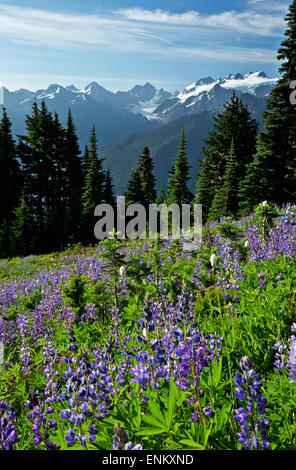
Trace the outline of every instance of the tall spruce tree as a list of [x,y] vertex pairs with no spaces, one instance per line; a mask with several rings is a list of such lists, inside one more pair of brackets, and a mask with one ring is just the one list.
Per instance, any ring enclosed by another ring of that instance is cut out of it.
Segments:
[[0,125],[0,243],[2,250],[0,247],[0,257],[9,256],[10,252],[9,245],[10,224],[13,218],[13,212],[18,203],[21,189],[21,175],[16,153],[16,148],[14,140],[12,136],[11,127],[11,123],[7,115],[6,109],[3,107],[3,113]]
[[81,204],[83,181],[83,174],[82,161],[80,155],[80,150],[71,111],[69,108],[67,123],[67,126],[65,134],[65,145],[64,154],[66,170],[65,175],[65,200],[66,208],[65,229],[67,241],[72,243],[79,241],[81,225]]
[[87,171],[87,164],[89,153],[88,145],[85,145],[85,149],[83,154],[82,156],[82,160],[81,164],[82,168],[83,181],[85,181],[85,179]]
[[115,207],[116,204],[113,190],[113,186],[111,174],[109,168],[106,173],[105,180],[104,190],[104,194],[103,198],[104,202],[112,206],[113,207]]
[[130,179],[129,179],[127,192],[125,194],[126,201],[126,205],[130,205],[135,203],[145,205],[145,195],[142,188],[142,181],[141,174],[138,167],[136,167],[132,172]]
[[214,128],[205,142],[207,146],[202,149],[202,153],[204,156],[198,176],[196,191],[196,202],[203,205],[203,220],[207,220],[216,192],[220,191],[223,184],[223,178],[229,150],[233,141],[237,163],[237,175],[238,181],[243,180],[245,176],[247,167],[252,160],[256,147],[256,138],[258,126],[257,122],[252,118],[248,109],[236,95],[234,91],[232,98],[224,106],[224,110],[214,118]]
[[19,164],[17,159],[15,142],[12,136],[11,127],[11,123],[7,115],[6,109],[3,107],[3,113],[0,125],[0,224],[4,219],[9,222],[12,217],[12,213],[18,203],[21,187],[20,189],[21,178]]
[[85,243],[91,243],[95,241],[94,236],[94,224],[95,220],[94,215],[94,210],[96,206],[103,202],[104,198],[105,176],[103,168],[103,159],[98,156],[97,142],[95,126],[94,125],[91,132],[89,152],[87,162],[87,168],[84,186],[82,196],[82,217],[83,223],[82,232]]
[[226,162],[221,189],[218,191],[216,191],[210,210],[209,215],[209,220],[217,220],[223,216],[235,216],[237,212],[238,208],[237,187],[238,182],[238,178],[237,174],[238,164],[234,146],[234,140],[232,139],[230,150],[226,158]]
[[165,202],[166,198],[166,194],[164,185],[162,185],[156,199],[156,203],[157,205],[162,204]]
[[67,235],[65,222],[67,211],[66,185],[65,176],[67,169],[65,155],[65,131],[61,124],[57,112],[52,118],[50,113],[46,110],[49,115],[49,127],[48,138],[52,145],[52,153],[48,155],[51,160],[48,166],[48,171],[50,171],[50,180],[48,183],[48,194],[47,198],[48,202],[45,213],[46,227],[45,241],[46,247],[46,252],[50,246],[54,250],[63,250],[67,241]]
[[215,195],[216,183],[217,175],[214,155],[210,152],[205,159],[199,161],[200,168],[197,174],[196,203],[202,205],[202,214],[203,222],[206,223]]
[[64,205],[62,200],[64,187],[64,175],[65,171],[63,155],[64,155],[64,130],[59,122],[57,114],[53,117],[46,107],[44,100],[39,108],[34,102],[31,116],[27,116],[26,120],[27,136],[20,136],[18,148],[23,170],[24,180],[25,199],[30,211],[33,216],[36,223],[37,231],[38,246],[36,250],[49,252],[48,251],[61,249],[64,235],[62,227],[64,219]]
[[278,59],[282,61],[280,68],[281,77],[271,92],[266,104],[266,110],[263,115],[264,131],[258,137],[257,151],[241,188],[241,207],[245,212],[253,209],[254,205],[265,199],[281,204],[296,201],[296,105],[291,103],[290,96],[292,91],[290,85],[296,78],[296,0],[290,5],[286,20],[288,26],[285,34],[286,38],[282,43],[278,51]]
[[155,178],[153,172],[153,160],[150,154],[149,146],[145,146],[139,158],[138,163],[138,167],[141,178],[142,191],[144,195],[144,199],[146,210],[150,204],[154,203],[156,199],[155,182]]
[[174,204],[178,204],[180,206],[183,204],[190,204],[193,199],[193,195],[190,191],[188,187],[188,182],[190,179],[190,167],[187,160],[186,150],[187,142],[186,142],[184,129],[183,128],[176,159],[175,163],[173,165],[171,173],[168,182],[168,196],[167,201],[168,205]]
[[259,135],[257,145],[257,151],[252,162],[248,165],[245,178],[240,182],[238,194],[239,208],[240,215],[247,215],[253,210],[258,203],[265,199],[273,193],[274,189],[275,174],[275,170],[270,163],[273,158],[272,151],[267,147],[265,145],[261,135]]
[[17,256],[26,256],[35,253],[36,248],[38,247],[37,243],[36,234],[36,227],[34,219],[32,214],[27,203],[24,191],[21,196],[19,204],[14,211],[11,229],[10,239],[11,247],[11,251],[12,255]]

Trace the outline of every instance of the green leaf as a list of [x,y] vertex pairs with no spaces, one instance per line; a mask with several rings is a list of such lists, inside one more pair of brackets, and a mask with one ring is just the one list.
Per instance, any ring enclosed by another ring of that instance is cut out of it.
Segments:
[[175,404],[175,385],[173,376],[170,377],[170,382],[169,397],[168,402],[167,421],[168,427],[170,428],[172,424],[174,416]]
[[155,428],[149,427],[145,427],[136,433],[137,436],[146,436],[150,435],[159,434],[167,432],[167,429],[163,428]]
[[222,368],[222,359],[221,357],[218,364],[217,359],[216,357],[212,363],[212,374],[213,372],[212,378],[213,386],[216,387],[217,387],[220,381]]
[[166,427],[167,424],[164,416],[161,410],[158,405],[154,402],[150,400],[148,403],[148,406],[152,415]]
[[168,446],[163,449],[166,450],[178,450],[182,449],[182,445],[179,443],[177,443],[173,441],[168,441]]
[[132,407],[132,411],[133,423],[134,423],[136,428],[139,429],[141,425],[141,410],[139,400],[135,399],[133,402]]
[[163,428],[163,423],[156,419],[154,416],[150,415],[144,415],[142,419],[143,419],[144,422],[149,424],[155,427],[159,428]]
[[[112,442],[109,441],[97,440],[91,445],[96,449],[105,450],[110,450],[112,447]],[[89,450],[91,450],[91,447],[88,446]]]
[[204,450],[204,447],[198,443],[189,439],[184,439],[178,442],[187,448],[199,450]]

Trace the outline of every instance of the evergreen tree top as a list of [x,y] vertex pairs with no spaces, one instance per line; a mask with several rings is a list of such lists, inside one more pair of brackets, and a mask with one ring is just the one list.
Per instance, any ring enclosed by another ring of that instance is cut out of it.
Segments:
[[169,205],[172,204],[178,204],[178,205],[191,203],[193,196],[188,187],[188,182],[190,179],[190,166],[188,163],[186,152],[186,147],[187,143],[185,137],[185,132],[183,128],[181,135],[176,159],[169,177],[168,184],[168,197],[167,201]]
[[290,81],[296,79],[296,1],[294,0],[290,5],[288,10],[289,10],[285,18],[288,27],[284,34],[288,38],[281,42],[281,47],[279,48],[277,57],[279,61],[280,60],[284,61],[281,65],[279,69],[280,73],[284,74],[281,80],[284,81],[288,80]]

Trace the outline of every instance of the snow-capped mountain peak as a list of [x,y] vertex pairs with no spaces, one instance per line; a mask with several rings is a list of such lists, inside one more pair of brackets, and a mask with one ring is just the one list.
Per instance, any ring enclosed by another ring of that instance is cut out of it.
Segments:
[[279,78],[270,78],[263,71],[229,74],[223,78],[203,77],[185,87],[182,91],[177,91],[173,93],[157,88],[147,82],[143,85],[137,85],[127,91],[119,91],[115,93],[107,90],[94,81],[80,90],[73,85],[63,87],[55,82],[46,89],[41,89],[34,92],[23,89],[12,92],[3,87],[4,105],[15,113],[27,114],[35,100],[40,101],[45,100],[49,109],[63,114],[70,106],[79,109],[87,107],[95,114],[104,110],[106,115],[117,113],[121,116],[125,115],[131,122],[138,119],[141,125],[146,123],[143,117],[150,121],[155,120],[167,122],[188,114],[197,114],[204,111],[218,111],[230,99],[234,91],[257,112],[257,116],[260,116],[265,104],[265,100],[273,87],[277,82]]
[[193,84],[188,86],[181,92],[178,94],[177,98],[181,103],[185,103],[188,99],[192,99],[192,97],[198,97],[201,93],[209,91],[217,84],[220,82],[218,80],[208,83],[204,83],[204,81],[203,80],[199,80]]
[[256,89],[262,85],[270,87],[270,88],[275,85],[278,79],[276,78],[268,78],[262,70],[254,73],[251,72],[243,74],[239,73],[235,74],[228,74],[224,79],[220,78],[215,80],[211,77],[201,79],[192,84],[187,86],[177,97],[180,103],[186,103],[186,101],[190,99],[190,104],[192,107],[192,98],[195,97],[198,99],[202,93],[208,92],[218,85],[226,89],[232,89],[242,93],[248,93],[256,95]]
[[244,93],[248,93],[256,95],[256,89],[262,85],[272,87],[275,85],[278,79],[276,78],[268,78],[262,70],[257,72],[253,73],[252,72],[243,74],[229,75],[222,80],[220,84],[223,88],[227,88],[236,90]]
[[63,88],[58,84],[52,84],[45,90],[38,90],[36,93],[36,99],[39,100],[49,99],[53,99],[60,93]]
[[95,101],[100,101],[106,98],[107,97],[113,96],[113,93],[107,90],[100,85],[96,82],[92,82],[79,92],[83,95],[88,95],[92,97]]
[[224,78],[215,79],[211,77],[202,78],[187,86],[180,92],[176,95],[173,95],[154,110],[153,115],[160,116],[167,122],[177,117],[187,114],[192,114],[204,111],[215,110],[220,109],[231,97],[234,90],[238,96],[244,95],[244,101],[251,103],[253,107],[260,109],[264,107],[264,101],[269,94],[272,88],[277,82],[278,78],[268,78],[263,71],[229,74]]

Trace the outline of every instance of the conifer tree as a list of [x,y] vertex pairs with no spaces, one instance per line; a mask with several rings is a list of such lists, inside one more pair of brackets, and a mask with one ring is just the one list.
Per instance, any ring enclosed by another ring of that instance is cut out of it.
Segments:
[[238,195],[240,215],[248,215],[254,209],[257,204],[263,200],[266,200],[266,197],[270,197],[274,190],[274,182],[276,178],[275,169],[270,163],[274,157],[271,150],[265,145],[264,138],[264,134],[260,134],[258,138],[257,147],[257,151],[252,162],[248,165],[245,178],[240,182]]
[[237,174],[238,164],[234,146],[234,140],[232,140],[230,149],[229,153],[226,158],[226,164],[221,187],[220,191],[216,191],[211,208],[209,214],[209,220],[217,220],[223,216],[235,216],[237,212],[238,207],[237,188],[238,178]]
[[0,226],[5,219],[9,223],[13,215],[13,211],[18,203],[21,187],[21,178],[19,165],[16,156],[16,147],[12,136],[11,127],[11,123],[7,115],[6,109],[3,107],[3,113],[0,125]]
[[82,168],[83,181],[85,181],[86,174],[87,170],[87,164],[89,153],[88,145],[85,145],[85,149],[83,154],[82,156],[82,160],[81,164]]
[[22,164],[24,179],[24,186],[26,201],[30,211],[36,222],[38,243],[40,251],[47,251],[62,249],[63,233],[62,226],[64,219],[64,205],[62,200],[64,189],[64,182],[65,164],[63,156],[64,154],[64,130],[59,122],[57,114],[53,117],[46,107],[43,101],[39,110],[36,101],[33,105],[32,115],[26,118],[27,135],[20,137],[18,149]]
[[64,154],[66,170],[65,175],[65,194],[66,212],[65,227],[66,237],[68,242],[77,242],[79,239],[81,222],[80,218],[81,212],[81,202],[83,182],[83,174],[82,163],[80,155],[80,150],[74,124],[72,117],[71,110],[69,109],[67,122],[67,126],[65,134],[65,143]]
[[94,239],[93,228],[94,230],[94,210],[96,206],[103,202],[104,198],[105,174],[103,168],[103,159],[98,156],[96,132],[95,126],[93,126],[90,139],[90,145],[87,163],[87,169],[83,191],[82,196],[82,208],[83,226],[82,231],[84,235],[84,239],[86,243],[91,243]]
[[187,145],[185,137],[184,129],[183,129],[180,141],[176,160],[173,166],[168,182],[168,192],[167,205],[176,204],[180,206],[183,204],[190,204],[193,199],[193,195],[190,191],[188,187],[188,182],[190,178],[190,167],[187,160],[186,149],[186,145]]
[[46,137],[52,145],[52,152],[48,154],[50,161],[48,165],[48,171],[51,176],[48,185],[48,193],[47,197],[48,203],[45,212],[46,229],[45,238],[45,246],[46,252],[51,246],[53,250],[63,250],[67,241],[67,232],[68,228],[65,223],[67,212],[67,204],[66,181],[65,177],[67,169],[67,162],[65,156],[65,131],[60,122],[56,112],[53,117],[46,109],[49,117],[49,130]]
[[207,146],[202,149],[204,159],[201,164],[201,168],[198,174],[196,193],[196,202],[203,205],[203,219],[206,221],[216,193],[220,191],[223,184],[223,178],[229,150],[233,141],[237,163],[237,167],[236,172],[238,181],[242,181],[245,177],[247,165],[252,161],[256,146],[256,138],[258,125],[249,112],[248,109],[236,95],[234,91],[231,100],[224,105],[223,111],[214,118],[214,128],[205,142]]
[[256,204],[265,199],[281,204],[296,201],[296,135],[295,131],[296,113],[296,105],[290,101],[292,91],[290,87],[291,82],[296,80],[296,55],[295,51],[296,37],[296,0],[290,5],[286,20],[288,26],[285,34],[286,38],[282,43],[278,51],[278,59],[282,61],[280,68],[281,77],[271,92],[266,104],[266,110],[263,115],[264,131],[259,135],[257,149],[254,159],[241,189],[241,198],[240,205],[245,211],[253,209]]
[[126,201],[126,205],[130,205],[135,203],[145,205],[145,196],[142,187],[142,180],[140,172],[138,167],[136,167],[132,172],[130,179],[128,183],[128,188],[126,193],[125,194]]
[[142,191],[144,195],[144,199],[146,210],[150,204],[154,203],[156,199],[155,182],[155,178],[153,172],[153,162],[148,145],[143,150],[143,151],[138,161],[138,167],[141,178]]
[[202,213],[203,223],[206,223],[213,201],[215,196],[217,176],[215,164],[215,160],[211,152],[204,160],[199,160],[200,168],[197,174],[196,204],[202,204]]
[[166,196],[165,189],[164,185],[162,185],[156,199],[156,204],[159,205],[164,203],[166,199]]
[[36,248],[38,250],[36,234],[36,228],[34,220],[26,200],[24,191],[21,196],[19,204],[16,208],[13,215],[14,217],[12,223],[10,239],[11,247],[11,253],[15,256],[24,256],[35,253]]
[[10,255],[10,227],[13,216],[13,212],[18,203],[21,187],[21,175],[19,165],[16,156],[16,147],[12,136],[11,127],[11,123],[7,115],[6,109],[3,107],[3,113],[0,125],[0,257],[6,257]]
[[114,195],[113,190],[113,186],[112,179],[109,168],[106,173],[105,180],[104,191],[104,195],[103,199],[105,202],[113,207],[115,207],[116,204]]

